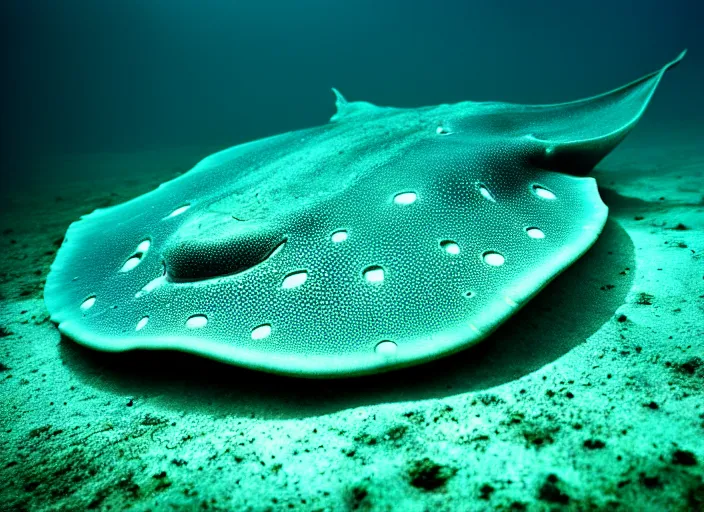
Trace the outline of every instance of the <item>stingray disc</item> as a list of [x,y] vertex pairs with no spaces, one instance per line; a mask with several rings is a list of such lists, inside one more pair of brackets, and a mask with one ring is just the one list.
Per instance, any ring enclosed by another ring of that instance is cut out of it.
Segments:
[[336,90],[338,111],[329,124],[240,145],[208,157],[184,175],[124,204],[96,211],[71,225],[46,282],[46,305],[62,333],[84,345],[101,350],[176,349],[251,368],[300,376],[343,376],[377,372],[430,360],[467,347],[487,336],[594,243],[608,216],[593,179],[583,176],[622,139],[640,116],[665,70],[677,63],[681,56],[661,70],[607,94],[571,103],[541,106],[467,102],[414,109],[385,108],[362,102],[347,102]]

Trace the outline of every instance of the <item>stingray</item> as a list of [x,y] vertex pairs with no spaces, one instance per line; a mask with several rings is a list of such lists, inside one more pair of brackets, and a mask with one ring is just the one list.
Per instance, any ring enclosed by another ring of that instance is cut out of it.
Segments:
[[429,361],[471,346],[489,335],[593,245],[607,220],[607,208],[588,172],[626,136],[640,118],[663,74],[681,60],[685,52],[660,70],[610,92],[575,102],[530,106],[496,102],[465,102],[418,108],[381,107],[362,101],[349,102],[335,89],[337,111],[328,124],[245,143],[208,156],[187,173],[123,204],[93,211],[70,226],[47,279],[44,298],[52,319],[65,336],[97,350],[167,349],[189,352],[242,367],[295,376],[338,377],[374,373]]

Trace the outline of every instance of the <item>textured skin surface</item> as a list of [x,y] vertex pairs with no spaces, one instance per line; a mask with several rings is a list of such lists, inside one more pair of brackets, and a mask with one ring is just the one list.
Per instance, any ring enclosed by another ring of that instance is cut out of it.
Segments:
[[[48,309],[62,332],[82,344],[101,350],[119,351],[137,348],[163,348],[187,351],[231,363],[278,373],[307,376],[343,376],[376,372],[431,360],[481,341],[594,243],[608,216],[593,179],[583,176],[627,134],[642,113],[663,73],[683,56],[661,70],[608,94],[568,104],[537,106],[469,102],[416,109],[381,108],[362,102],[347,103],[338,92],[338,111],[329,124],[240,145],[208,157],[188,173],[122,205],[93,212],[71,226],[47,281],[45,296]],[[298,287],[281,286],[292,273],[307,278]],[[383,282],[369,282],[369,269],[383,269]],[[397,204],[397,194],[416,194],[411,204]],[[530,228],[539,228],[545,238],[529,237]],[[332,233],[346,231],[347,239],[336,242]],[[502,255],[497,266],[487,254]]]

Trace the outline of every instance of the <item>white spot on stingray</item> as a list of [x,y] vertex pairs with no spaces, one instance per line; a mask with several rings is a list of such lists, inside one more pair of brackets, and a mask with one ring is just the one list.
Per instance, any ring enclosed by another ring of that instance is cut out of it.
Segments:
[[133,269],[139,265],[143,256],[149,249],[151,244],[150,240],[146,239],[139,243],[135,251],[135,254],[128,259],[120,270],[120,272],[127,272]]
[[137,324],[135,330],[138,331],[139,331],[144,328],[147,324],[149,320],[149,318],[150,317],[146,316],[142,318],[141,318]]
[[504,256],[496,252],[490,251],[483,254],[483,259],[486,264],[493,266],[500,266],[504,264],[505,260]]
[[541,239],[545,238],[545,235],[543,231],[537,228],[533,227],[526,229],[526,234],[527,232],[528,236],[534,239]]
[[536,195],[541,198],[549,200],[553,200],[556,199],[556,195],[554,193],[547,189],[538,185],[533,185],[533,190]]
[[283,240],[266,259],[265,261],[271,259],[281,251],[282,251],[284,247],[286,244],[286,240]]
[[507,296],[505,296],[504,299],[505,303],[512,307],[516,307],[518,305],[514,300]]
[[145,253],[149,250],[151,243],[149,239],[142,241],[137,247],[136,252],[141,253]]
[[135,294],[135,297],[138,298],[149,293],[160,286],[166,282],[166,277],[162,275],[154,279],[148,283],[140,290]]
[[85,311],[86,310],[90,309],[95,304],[96,300],[96,296],[92,296],[88,298],[81,304],[80,308]]
[[363,271],[363,275],[367,282],[374,284],[383,282],[384,278],[385,278],[384,274],[384,270],[379,266],[370,266]]
[[470,329],[471,329],[475,332],[479,333],[480,332],[478,328],[472,323],[467,324],[469,325]]
[[263,324],[253,329],[251,333],[251,339],[256,340],[267,338],[271,333],[271,325],[267,324]]
[[417,198],[417,194],[413,192],[406,192],[397,194],[394,198],[394,203],[401,205],[406,205],[411,204],[415,202]]
[[168,218],[175,217],[183,213],[190,208],[190,207],[189,203],[178,208],[173,211],[167,216]]
[[441,248],[445,250],[447,253],[452,255],[456,255],[460,253],[460,248],[458,244],[456,242],[448,240],[445,240],[440,243]]
[[447,135],[451,133],[448,129],[441,125],[439,125],[436,130],[436,134],[439,135]]
[[336,243],[340,243],[345,241],[348,237],[348,233],[344,230],[339,230],[341,231],[334,232],[331,237],[332,242]]
[[302,285],[307,279],[308,275],[307,271],[301,271],[299,272],[291,273],[285,277],[282,283],[282,288],[287,289],[294,288]]
[[204,327],[207,325],[208,321],[207,317],[204,315],[192,315],[186,322],[186,327],[190,329],[196,329]]
[[484,198],[492,202],[496,202],[495,198],[493,196],[486,186],[482,184],[479,184],[478,187],[481,194]]
[[141,261],[141,255],[137,255],[130,258],[125,262],[120,270],[120,272],[127,272],[133,269],[138,266]]
[[378,343],[375,348],[375,352],[380,355],[385,356],[391,356],[395,354],[397,350],[397,344],[389,340],[385,340]]

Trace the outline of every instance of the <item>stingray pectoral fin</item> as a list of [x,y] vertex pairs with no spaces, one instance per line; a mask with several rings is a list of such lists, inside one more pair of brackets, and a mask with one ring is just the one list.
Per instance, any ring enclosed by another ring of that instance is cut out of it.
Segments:
[[660,69],[622,87],[600,95],[573,102],[527,108],[535,110],[527,114],[537,114],[539,118],[529,137],[539,145],[534,160],[536,164],[547,169],[580,175],[586,174],[602,159],[620,143],[640,119],[664,73],[679,63],[685,55],[686,49],[675,59]]

